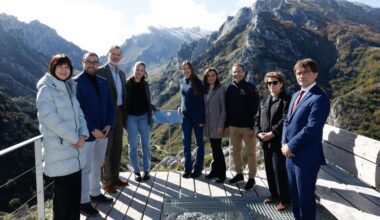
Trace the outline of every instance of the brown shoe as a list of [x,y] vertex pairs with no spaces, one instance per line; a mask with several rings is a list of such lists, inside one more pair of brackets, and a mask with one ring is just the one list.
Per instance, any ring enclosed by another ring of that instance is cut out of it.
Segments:
[[120,179],[119,177],[118,179],[114,180],[113,183],[114,185],[121,186],[128,186],[129,184],[127,180],[125,180],[125,181]]
[[276,207],[277,211],[283,211],[288,207],[286,205],[280,202]]
[[270,204],[276,201],[278,199],[276,197],[270,196],[266,198],[263,202],[267,204]]
[[105,185],[102,187],[105,192],[110,193],[116,193],[117,191],[117,190],[114,185],[110,185],[106,186]]

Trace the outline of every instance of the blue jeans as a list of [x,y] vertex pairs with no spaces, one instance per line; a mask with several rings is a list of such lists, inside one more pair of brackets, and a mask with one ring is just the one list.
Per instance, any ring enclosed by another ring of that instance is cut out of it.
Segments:
[[203,127],[199,127],[199,123],[196,123],[191,120],[191,118],[185,118],[187,117],[183,118],[182,129],[183,143],[184,147],[185,169],[185,173],[188,173],[192,171],[191,149],[192,135],[192,131],[194,128],[195,138],[196,138],[197,154],[195,163],[194,168],[194,172],[200,172],[203,170],[204,152],[203,130]]
[[135,173],[139,173],[140,171],[138,155],[138,150],[137,152],[138,144],[138,134],[141,138],[142,148],[142,152],[143,172],[150,172],[151,153],[150,136],[150,128],[148,118],[148,114],[146,113],[140,116],[128,115],[127,126],[127,132],[129,148],[129,153],[130,161]]

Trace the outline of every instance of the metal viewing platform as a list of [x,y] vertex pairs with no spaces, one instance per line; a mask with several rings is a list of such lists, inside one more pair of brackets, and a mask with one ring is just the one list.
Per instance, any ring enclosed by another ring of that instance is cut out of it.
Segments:
[[[255,178],[256,185],[253,191],[244,191],[244,183],[236,185],[230,185],[227,181],[235,174],[231,171],[227,171],[227,179],[225,183],[218,183],[203,176],[209,171],[205,171],[201,177],[196,179],[184,179],[179,171],[152,171],[150,180],[145,182],[136,182],[132,173],[128,172],[121,173],[121,177],[128,180],[130,184],[126,187],[118,187],[116,193],[108,195],[114,198],[113,204],[93,204],[100,212],[100,216],[88,218],[82,215],[80,219],[235,219],[293,219],[290,208],[283,212],[276,211],[275,204],[264,204],[263,200],[270,195],[264,170],[259,169]],[[367,220],[374,219],[380,219],[380,152],[380,141],[375,140],[346,131],[329,125],[325,125],[324,132],[324,151],[328,164],[321,167],[318,177],[316,190],[317,204],[317,219],[363,219]],[[32,199],[27,201],[34,204],[21,205],[14,213],[0,215],[0,219],[51,219],[51,204],[45,202],[42,169],[41,144],[42,137],[38,136],[0,151],[0,159],[10,152],[29,146],[34,146],[36,178],[36,193]],[[26,212],[20,216],[18,211],[36,204],[30,201],[35,198],[37,199],[36,211],[38,216]],[[0,183],[0,188],[5,185],[8,183]],[[247,173],[244,179],[248,179]]]
[[[264,204],[263,201],[270,194],[267,187],[267,182],[262,169],[255,178],[256,182],[255,190],[249,191],[244,191],[244,182],[237,185],[230,185],[227,183],[216,183],[215,181],[206,179],[203,175],[196,179],[185,179],[181,177],[181,173],[175,171],[163,172],[153,172],[150,180],[146,182],[138,182],[134,181],[133,174],[128,172],[122,173],[122,177],[129,180],[130,185],[125,187],[118,187],[117,193],[107,195],[114,197],[115,202],[111,204],[93,204],[100,212],[100,216],[87,218],[81,215],[81,219],[236,219],[294,219],[290,208],[283,212],[276,211],[276,204]],[[317,217],[322,220],[337,219],[319,204],[317,212]],[[227,177],[232,178],[234,172],[227,172]],[[245,175],[246,180],[249,177]]]

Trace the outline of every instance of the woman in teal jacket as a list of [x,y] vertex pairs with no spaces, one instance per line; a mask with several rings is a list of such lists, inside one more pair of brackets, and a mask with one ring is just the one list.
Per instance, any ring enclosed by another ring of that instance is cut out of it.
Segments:
[[81,174],[81,170],[86,163],[84,155],[81,148],[89,134],[84,116],[76,97],[76,84],[71,78],[73,71],[73,67],[71,61],[67,55],[61,54],[52,56],[49,67],[49,72],[42,77],[37,84],[37,91],[36,105],[38,112],[39,127],[43,138],[42,150],[43,156],[43,164],[44,174],[53,178],[54,184],[53,209],[54,219],[80,219]]

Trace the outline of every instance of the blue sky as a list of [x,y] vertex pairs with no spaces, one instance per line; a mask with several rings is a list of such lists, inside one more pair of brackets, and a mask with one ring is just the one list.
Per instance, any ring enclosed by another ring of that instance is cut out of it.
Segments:
[[[241,8],[245,6],[251,6],[255,0],[58,0],[0,0],[0,13],[4,13],[15,16],[20,20],[24,22],[29,22],[33,20],[37,20],[55,29],[59,35],[81,47],[83,49],[96,52],[101,55],[105,54],[108,48],[114,44],[122,44],[125,40],[133,35],[146,32],[148,26],[181,27],[192,27],[197,26],[207,30],[217,30],[224,21],[228,15],[233,15]],[[374,0],[356,0],[376,7],[380,7],[380,1]]]

